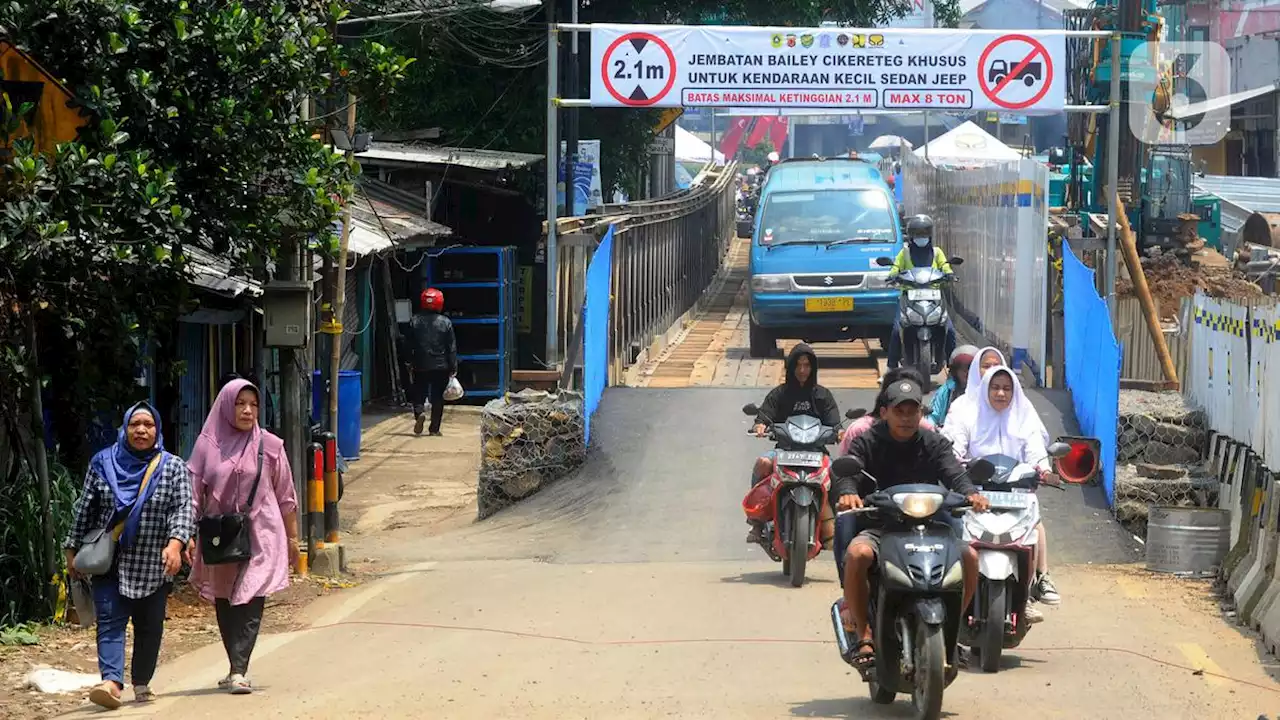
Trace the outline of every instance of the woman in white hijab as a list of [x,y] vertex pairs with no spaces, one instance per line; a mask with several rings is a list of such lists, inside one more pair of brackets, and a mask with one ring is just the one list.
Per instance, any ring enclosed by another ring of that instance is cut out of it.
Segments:
[[1003,355],[996,347],[988,346],[982,348],[974,355],[974,359],[970,366],[964,393],[953,400],[944,421],[943,426],[968,418],[971,424],[975,418],[977,406],[975,399],[981,387],[983,376],[986,371],[996,366],[1002,366],[1007,364]]
[[[977,412],[944,425],[942,432],[953,444],[953,450],[962,462],[996,454],[1005,455],[1036,466],[1042,477],[1052,472],[1052,465],[1047,452],[1043,425],[1012,369],[999,364],[987,371],[973,396]],[[1036,600],[1054,606],[1060,602],[1060,596],[1048,573],[1047,535],[1042,523],[1038,526],[1037,577],[1033,590]],[[1033,619],[1030,611],[1027,619]]]

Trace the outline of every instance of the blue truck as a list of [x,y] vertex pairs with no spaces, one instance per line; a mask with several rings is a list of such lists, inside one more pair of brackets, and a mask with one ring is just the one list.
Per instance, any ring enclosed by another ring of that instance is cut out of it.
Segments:
[[874,263],[878,256],[894,257],[902,247],[901,222],[894,196],[877,167],[861,160],[844,158],[786,159],[770,169],[762,190],[752,235],[750,262],[750,350],[752,358],[774,356],[778,338],[796,338],[815,343],[866,338],[879,339],[885,347],[898,306],[898,292],[885,284],[889,272]]

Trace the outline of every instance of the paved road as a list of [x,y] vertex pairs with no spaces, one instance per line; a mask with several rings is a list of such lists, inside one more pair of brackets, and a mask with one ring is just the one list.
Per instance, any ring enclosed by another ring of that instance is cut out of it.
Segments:
[[[579,718],[909,718],[906,701],[887,708],[870,705],[864,685],[838,660],[825,611],[838,592],[829,553],[819,556],[803,589],[784,584],[779,567],[745,545],[740,506],[749,459],[765,445],[747,436],[739,407],[763,391],[706,388],[685,390],[617,389],[608,392],[593,430],[599,446],[584,471],[490,520],[441,537],[422,539],[403,531],[377,553],[407,568],[360,588],[321,601],[314,630],[264,638],[251,673],[263,691],[251,697],[228,697],[210,689],[225,668],[220,647],[207,648],[163,667],[155,685],[167,696],[153,706],[118,714],[189,718],[280,717]],[[988,720],[1039,718],[1253,718],[1280,708],[1279,686],[1265,674],[1251,642],[1224,624],[1203,587],[1148,575],[1136,569],[1067,563],[1128,559],[1133,541],[1097,516],[1079,491],[1046,500],[1064,604],[1030,635],[1024,648],[1009,653],[999,676],[964,673],[946,693],[947,717]],[[870,392],[837,392],[842,406],[869,403]]]

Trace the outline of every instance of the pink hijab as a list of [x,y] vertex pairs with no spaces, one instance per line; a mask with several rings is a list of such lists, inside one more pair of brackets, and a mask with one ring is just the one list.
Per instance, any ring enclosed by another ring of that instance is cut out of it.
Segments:
[[241,605],[255,597],[269,595],[289,585],[288,553],[283,515],[296,511],[296,496],[282,439],[257,426],[246,432],[235,427],[235,402],[241,390],[258,389],[246,380],[232,380],[221,390],[207,418],[188,464],[194,484],[193,496],[197,518],[207,514],[242,512],[258,468],[258,444],[263,448],[262,476],[254,503],[248,510],[254,552],[248,564],[205,566],[198,552],[190,579],[205,599],[226,598],[234,605]]

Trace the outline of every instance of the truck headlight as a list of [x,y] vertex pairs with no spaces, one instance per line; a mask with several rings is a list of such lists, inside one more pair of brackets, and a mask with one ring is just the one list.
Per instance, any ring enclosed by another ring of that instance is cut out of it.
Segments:
[[785,292],[791,289],[791,279],[789,275],[753,275],[751,279],[751,285],[753,292],[761,293],[778,292]]
[[870,272],[865,274],[864,287],[869,290],[875,290],[888,289],[888,280],[890,273],[886,272]]

